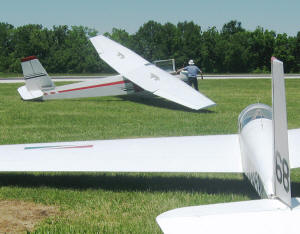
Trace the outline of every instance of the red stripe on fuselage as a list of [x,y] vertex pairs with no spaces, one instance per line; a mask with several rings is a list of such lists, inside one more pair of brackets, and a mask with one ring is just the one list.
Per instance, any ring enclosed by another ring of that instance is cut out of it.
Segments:
[[100,87],[107,86],[115,85],[120,84],[127,83],[130,81],[117,81],[119,82],[114,82],[102,84],[90,86],[77,88],[65,90],[58,91],[58,93],[62,93],[67,92],[75,91],[87,89]]

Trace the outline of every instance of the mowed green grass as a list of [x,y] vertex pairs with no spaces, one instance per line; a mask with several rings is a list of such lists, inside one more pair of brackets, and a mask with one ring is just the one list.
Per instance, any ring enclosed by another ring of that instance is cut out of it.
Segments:
[[[59,207],[60,215],[46,219],[36,227],[36,233],[157,233],[161,232],[155,220],[156,216],[165,211],[179,207],[206,204],[254,199],[259,198],[248,182],[239,174],[191,173],[0,173],[0,199],[12,199],[36,202]],[[248,105],[257,102],[271,105],[271,79],[254,79],[252,80],[204,80],[199,82],[200,91],[215,101],[218,105],[209,109],[200,111],[193,111],[163,99],[157,98],[127,97],[110,97],[49,101],[45,102],[24,102],[20,100],[16,90],[21,84],[0,84],[0,144],[8,144],[103,139],[193,135],[237,133],[237,119],[240,111]],[[288,121],[289,128],[300,128],[300,80],[290,79],[286,81]],[[300,196],[300,170],[292,170],[292,190],[293,196]]]
[[23,74],[19,73],[5,73],[0,71],[0,78],[6,78],[17,77],[21,77],[19,78],[23,77]]

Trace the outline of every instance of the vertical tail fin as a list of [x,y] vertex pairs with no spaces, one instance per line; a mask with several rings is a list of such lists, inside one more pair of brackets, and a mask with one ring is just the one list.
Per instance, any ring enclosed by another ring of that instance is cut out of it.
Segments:
[[43,95],[42,89],[43,90],[47,90],[55,88],[55,86],[48,74],[39,61],[35,56],[31,56],[25,58],[21,60],[21,64],[25,81],[25,86],[20,87],[18,90],[22,98],[22,99],[26,100],[41,99]]
[[283,63],[272,56],[271,62],[272,70],[272,81],[273,119],[274,155],[274,177],[275,196],[278,198],[290,207],[291,207],[291,196],[290,173],[290,168],[288,146],[287,116],[284,79]]
[[39,61],[35,56],[31,56],[20,60],[23,62],[21,63],[24,77],[27,89],[30,90],[35,90],[39,89],[40,90],[54,87],[54,85],[51,79],[44,68]]

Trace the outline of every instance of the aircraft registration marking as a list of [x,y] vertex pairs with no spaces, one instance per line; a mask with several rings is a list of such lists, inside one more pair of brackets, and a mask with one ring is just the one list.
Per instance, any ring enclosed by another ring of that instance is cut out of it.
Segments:
[[118,52],[117,56],[121,58],[119,59],[124,59],[125,57],[125,55],[121,54],[123,53]]
[[290,169],[288,164],[284,157],[283,159],[278,151],[277,150],[275,154],[276,156],[276,177],[279,184],[283,184],[283,186],[286,192],[288,193],[290,189],[290,183],[289,178],[290,180],[290,175],[289,173]]
[[249,172],[245,174],[248,176],[248,177],[251,183],[261,198],[262,197],[267,197],[267,195],[262,182],[260,177],[258,173],[253,171],[254,172]]
[[154,81],[159,81],[160,79],[158,76],[152,73],[150,73],[150,78],[156,80]]

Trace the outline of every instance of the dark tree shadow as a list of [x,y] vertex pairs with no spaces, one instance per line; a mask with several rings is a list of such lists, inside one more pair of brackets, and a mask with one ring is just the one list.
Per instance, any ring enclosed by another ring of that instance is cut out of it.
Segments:
[[75,189],[79,190],[94,189],[101,189],[113,191],[158,191],[163,192],[174,191],[197,192],[212,194],[221,194],[232,193],[246,195],[253,199],[257,199],[259,198],[252,186],[246,179],[210,178],[205,178],[189,177],[181,175],[171,176],[166,173],[166,176],[152,174],[142,173],[132,173],[128,174],[124,173],[85,173],[80,173],[0,173],[0,186],[4,186],[33,187],[48,187],[64,189]]

